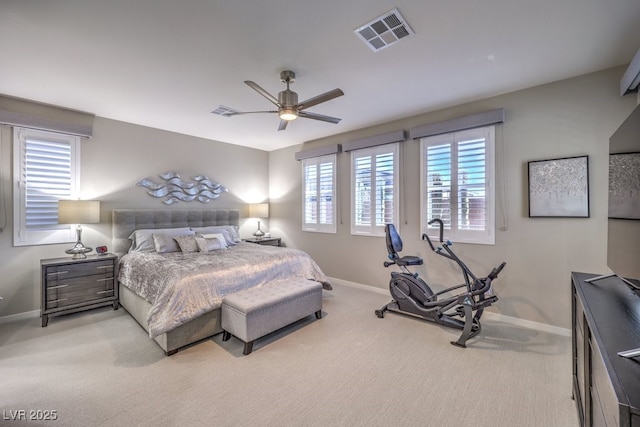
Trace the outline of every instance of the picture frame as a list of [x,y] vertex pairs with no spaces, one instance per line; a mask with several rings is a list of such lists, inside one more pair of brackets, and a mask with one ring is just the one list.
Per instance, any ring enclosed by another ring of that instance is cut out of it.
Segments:
[[589,218],[590,214],[589,203],[589,178],[588,155],[545,160],[528,161],[528,183],[529,217]]
[[640,153],[634,152],[632,153],[613,153],[609,155],[608,217],[614,219],[627,219],[640,220]]

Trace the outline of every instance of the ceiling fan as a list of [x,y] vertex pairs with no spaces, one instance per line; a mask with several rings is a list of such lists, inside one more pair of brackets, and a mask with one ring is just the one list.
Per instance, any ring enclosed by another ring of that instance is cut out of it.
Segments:
[[277,99],[253,81],[245,81],[243,82],[263,96],[277,107],[277,110],[243,112],[227,107],[221,105],[211,112],[226,117],[243,114],[264,113],[277,113],[281,120],[277,131],[285,130],[289,122],[299,117],[323,121],[336,124],[342,119],[305,111],[307,109],[311,107],[343,95],[345,95],[341,89],[335,89],[311,98],[299,103],[297,93],[290,90],[289,85],[295,81],[295,73],[289,70],[285,70],[280,73],[280,80],[287,85],[286,90],[279,92]]

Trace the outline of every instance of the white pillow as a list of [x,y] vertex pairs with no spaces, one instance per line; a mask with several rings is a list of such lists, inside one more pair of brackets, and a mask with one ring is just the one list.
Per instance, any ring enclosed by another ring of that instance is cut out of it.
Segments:
[[179,235],[195,234],[189,227],[182,227],[180,228],[154,229],[142,229],[136,230],[128,237],[132,242],[132,246],[130,247],[129,252],[140,251],[155,251],[155,245],[152,237],[154,233],[158,234],[163,233],[173,237]]
[[222,226],[193,227],[190,229],[201,234],[221,233],[225,234],[225,238],[227,241],[227,245],[233,245],[241,240],[239,236],[238,230],[236,226],[226,225]]
[[221,245],[223,249],[228,247],[225,237],[222,233],[211,233],[207,234],[201,234],[198,236],[206,239],[210,239],[214,238],[219,240]]
[[195,239],[199,252],[207,252],[215,250],[223,249],[224,244],[217,238],[206,238],[197,236]]

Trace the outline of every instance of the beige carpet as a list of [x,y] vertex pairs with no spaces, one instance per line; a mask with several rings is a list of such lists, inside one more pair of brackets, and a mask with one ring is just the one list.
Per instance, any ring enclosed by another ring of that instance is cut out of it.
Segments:
[[[485,321],[482,334],[470,341],[466,350],[448,344],[457,338],[459,332],[408,317],[391,313],[379,320],[373,312],[390,299],[386,296],[346,286],[335,286],[334,292],[325,292],[322,320],[311,317],[256,342],[252,355],[242,356],[242,343],[235,338],[223,343],[220,335],[167,357],[123,309],[116,311],[107,308],[51,319],[47,328],[41,328],[39,319],[0,324],[0,425],[113,426],[199,425],[240,426],[578,426],[577,412],[571,394],[571,338]],[[7,419],[20,410],[55,410],[58,420],[47,422],[20,422]]]

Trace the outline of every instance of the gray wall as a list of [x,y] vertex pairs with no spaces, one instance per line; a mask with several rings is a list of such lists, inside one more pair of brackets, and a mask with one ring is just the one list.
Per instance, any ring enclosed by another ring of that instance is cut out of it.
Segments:
[[[570,328],[570,271],[604,273],[609,271],[606,263],[608,139],[634,108],[635,96],[618,97],[618,82],[625,69],[621,67],[421,115],[280,150],[269,153],[270,197],[272,213],[271,233],[282,236],[286,244],[308,251],[330,277],[386,289],[390,270],[382,266],[386,252],[383,238],[350,235],[349,222],[350,178],[348,153],[338,154],[339,222],[337,235],[301,232],[301,168],[293,156],[296,151],[409,128],[497,108],[505,108],[506,123],[497,127],[496,136],[497,165],[496,242],[495,246],[456,244],[453,249],[479,274],[484,274],[504,259],[508,265],[494,286],[501,299],[491,310],[504,315],[564,328]],[[528,218],[527,195],[527,161],[550,159],[589,154],[591,213],[588,219]],[[416,254],[425,258],[425,265],[416,270],[436,289],[458,283],[462,276],[444,259],[432,253],[419,238],[419,175],[419,141],[409,141],[403,144],[403,191],[399,226],[405,245],[404,254]]]
[[[241,208],[241,216],[246,216],[246,204],[266,200],[268,193],[268,152],[237,146],[106,119],[95,118],[93,138],[81,143],[81,193],[83,198],[93,198],[101,201],[101,224],[88,225],[83,228],[83,242],[88,246],[111,245],[111,210],[115,208]],[[0,302],[0,317],[37,310],[40,306],[40,259],[66,256],[63,251],[72,244],[13,247],[12,138],[12,129],[7,126],[0,126],[0,174],[2,188],[0,203],[0,227],[5,228],[0,234],[0,295],[5,299]],[[148,177],[159,183],[158,173],[177,171],[185,180],[197,175],[205,175],[227,187],[229,192],[207,204],[197,202],[181,203],[168,207],[159,200],[147,195],[144,188],[134,185],[138,180]],[[255,230],[255,224],[244,224],[240,233],[247,236]]]
[[[347,141],[497,108],[505,108],[506,123],[497,127],[497,225],[496,246],[458,244],[454,248],[474,270],[482,274],[504,259],[509,264],[494,287],[502,299],[490,310],[506,315],[565,328],[570,326],[569,275],[571,271],[606,273],[607,175],[608,139],[634,108],[636,97],[617,97],[618,81],[624,71],[622,67],[458,106],[308,143],[303,148]],[[158,173],[175,170],[187,178],[196,174],[204,174],[228,187],[231,191],[204,207],[244,208],[247,203],[263,201],[269,193],[271,222],[264,227],[274,235],[281,236],[286,244],[309,252],[329,276],[382,289],[386,288],[390,271],[382,266],[386,253],[383,239],[349,235],[349,154],[339,154],[339,222],[337,235],[301,232],[301,169],[293,154],[302,149],[302,145],[271,152],[265,152],[100,118],[96,118],[93,138],[82,144],[82,194],[102,201],[102,224],[84,227],[83,240],[89,246],[111,243],[110,211],[115,208],[157,208],[165,206],[133,184],[143,177],[156,178]],[[2,191],[0,201],[0,278],[0,317],[37,310],[40,303],[39,259],[63,256],[67,245],[12,247],[11,129],[0,125],[0,174]],[[590,156],[591,219],[531,219],[527,217],[527,161],[586,154]],[[460,276],[445,260],[434,255],[419,238],[419,142],[409,141],[403,144],[403,182],[400,229],[405,243],[405,254],[421,255],[427,263],[417,270],[435,289],[457,283]],[[246,223],[241,230],[245,237],[254,231],[256,224]],[[196,207],[194,202],[172,208]]]

